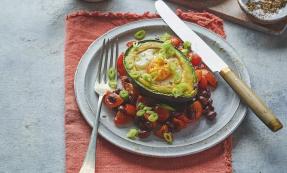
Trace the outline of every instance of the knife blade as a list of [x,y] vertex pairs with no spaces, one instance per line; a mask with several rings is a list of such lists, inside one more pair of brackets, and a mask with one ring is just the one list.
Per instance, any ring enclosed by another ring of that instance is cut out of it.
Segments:
[[[195,33],[193,31],[192,33],[190,28],[174,13],[171,10],[163,1],[156,1],[155,6],[158,12],[163,19],[167,24],[179,37],[185,41],[191,41],[197,44],[192,44],[192,50],[200,55],[203,60],[208,67],[213,71],[219,71],[223,68],[228,66],[227,65],[204,41]],[[206,59],[210,57],[214,57],[215,58],[208,59]]]
[[155,5],[157,11],[161,17],[174,32],[184,41],[190,41],[192,44],[192,50],[198,54],[199,54],[205,64],[214,72],[218,72],[221,76],[239,96],[243,102],[250,107],[250,108],[265,125],[274,132],[275,132],[282,128],[283,126],[279,120],[260,98],[237,76],[219,56],[192,30],[161,0],[156,0]]

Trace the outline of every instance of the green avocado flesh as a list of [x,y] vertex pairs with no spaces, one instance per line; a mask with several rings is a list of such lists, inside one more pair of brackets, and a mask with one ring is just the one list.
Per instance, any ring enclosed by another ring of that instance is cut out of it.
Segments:
[[194,70],[188,59],[179,50],[174,48],[170,43],[163,42],[155,40],[146,40],[138,42],[126,50],[124,58],[124,66],[128,74],[134,81],[140,87],[145,90],[152,94],[161,95],[166,97],[179,98],[191,99],[197,94],[197,89],[194,87],[197,82],[197,78],[195,74]]

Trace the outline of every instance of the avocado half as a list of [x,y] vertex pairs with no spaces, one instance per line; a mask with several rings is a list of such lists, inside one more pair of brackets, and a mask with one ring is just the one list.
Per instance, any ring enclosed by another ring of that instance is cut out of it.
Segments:
[[[178,69],[181,68],[181,73],[179,73],[181,77],[181,81],[177,82],[176,84],[172,82],[174,75],[170,75],[169,80],[166,85],[159,82],[157,83],[148,82],[144,79],[145,75],[145,67],[137,67],[136,63],[140,61],[136,61],[144,57],[140,55],[146,51],[151,51],[158,52],[161,48],[164,42],[157,40],[144,40],[138,42],[127,49],[124,56],[123,63],[128,75],[132,80],[133,83],[138,87],[142,94],[148,96],[165,101],[170,102],[186,102],[192,100],[196,96],[197,92],[197,83],[198,81],[193,67],[190,62],[183,53],[179,50],[175,48],[175,54],[173,58],[176,58],[179,66],[175,67]],[[173,91],[175,86],[182,85],[183,82],[187,89],[183,93],[179,95],[175,95]],[[149,58],[148,62],[151,62],[153,58],[149,57],[145,57]],[[155,57],[156,53],[151,57]]]

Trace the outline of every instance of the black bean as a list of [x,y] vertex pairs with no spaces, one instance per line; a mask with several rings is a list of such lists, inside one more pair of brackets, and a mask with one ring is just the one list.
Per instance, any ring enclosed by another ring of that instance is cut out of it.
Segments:
[[151,131],[153,127],[151,122],[149,121],[145,121],[145,124],[146,130]]
[[198,92],[198,96],[203,96],[207,98],[209,98],[211,95],[210,89],[208,88],[204,89],[200,89]]
[[143,130],[139,130],[138,135],[139,138],[148,138],[146,137],[150,136],[151,132],[149,131]]
[[204,106],[208,105],[209,102],[207,101],[210,100],[202,96],[199,96],[199,99],[200,101],[203,105]]
[[129,98],[129,103],[134,104],[136,104],[137,100],[137,97],[133,95],[130,95]]
[[203,114],[207,115],[210,111],[214,111],[214,107],[212,105],[208,105],[204,108],[203,113]]
[[208,100],[208,104],[211,105],[212,105],[213,101],[210,97]]
[[209,105],[209,110],[214,111],[214,107],[211,105]]
[[119,95],[119,94],[121,90],[122,89],[116,89],[114,92]]
[[207,93],[207,92],[208,91],[204,90],[200,92],[200,95],[206,97]]
[[217,115],[216,112],[212,111],[210,111],[206,116],[208,120],[213,120],[216,116]]
[[203,114],[206,115],[210,112],[209,106],[206,106],[203,110]]
[[134,119],[135,126],[136,124],[139,128],[139,125],[142,121],[143,123],[143,117],[139,117],[137,115]]
[[174,132],[176,128],[174,124],[170,121],[167,121],[166,124],[167,125],[170,132]]
[[122,76],[121,79],[122,82],[130,83],[130,79],[126,76]]
[[196,90],[198,87],[198,83],[194,83],[196,84],[193,84],[193,86]]
[[140,121],[138,122],[137,123],[137,124],[140,130],[145,130],[146,126],[145,128],[144,122]]
[[208,89],[209,90],[203,90],[205,91],[201,94],[205,97],[208,98],[210,98],[211,94],[210,90]]
[[152,125],[149,121],[143,120],[144,121],[140,121],[138,127],[139,125],[140,130],[152,131]]
[[126,111],[123,105],[121,105],[118,107],[118,111],[123,112],[121,113],[126,113]]

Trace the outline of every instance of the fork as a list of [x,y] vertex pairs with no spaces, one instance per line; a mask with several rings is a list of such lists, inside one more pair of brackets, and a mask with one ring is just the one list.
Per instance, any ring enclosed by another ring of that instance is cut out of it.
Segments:
[[[103,42],[101,51],[100,55],[100,59],[97,68],[96,79],[94,87],[94,91],[98,94],[98,101],[95,119],[93,123],[93,128],[90,141],[86,155],[83,163],[79,173],[94,173],[95,171],[96,153],[96,146],[97,134],[101,109],[103,97],[107,90],[113,90],[109,87],[108,82],[107,70],[112,67],[116,69],[116,62],[118,55],[118,39],[114,42],[108,39],[109,40],[104,39]],[[114,53],[114,46],[115,48],[115,56]],[[115,80],[117,81],[117,74]]]

